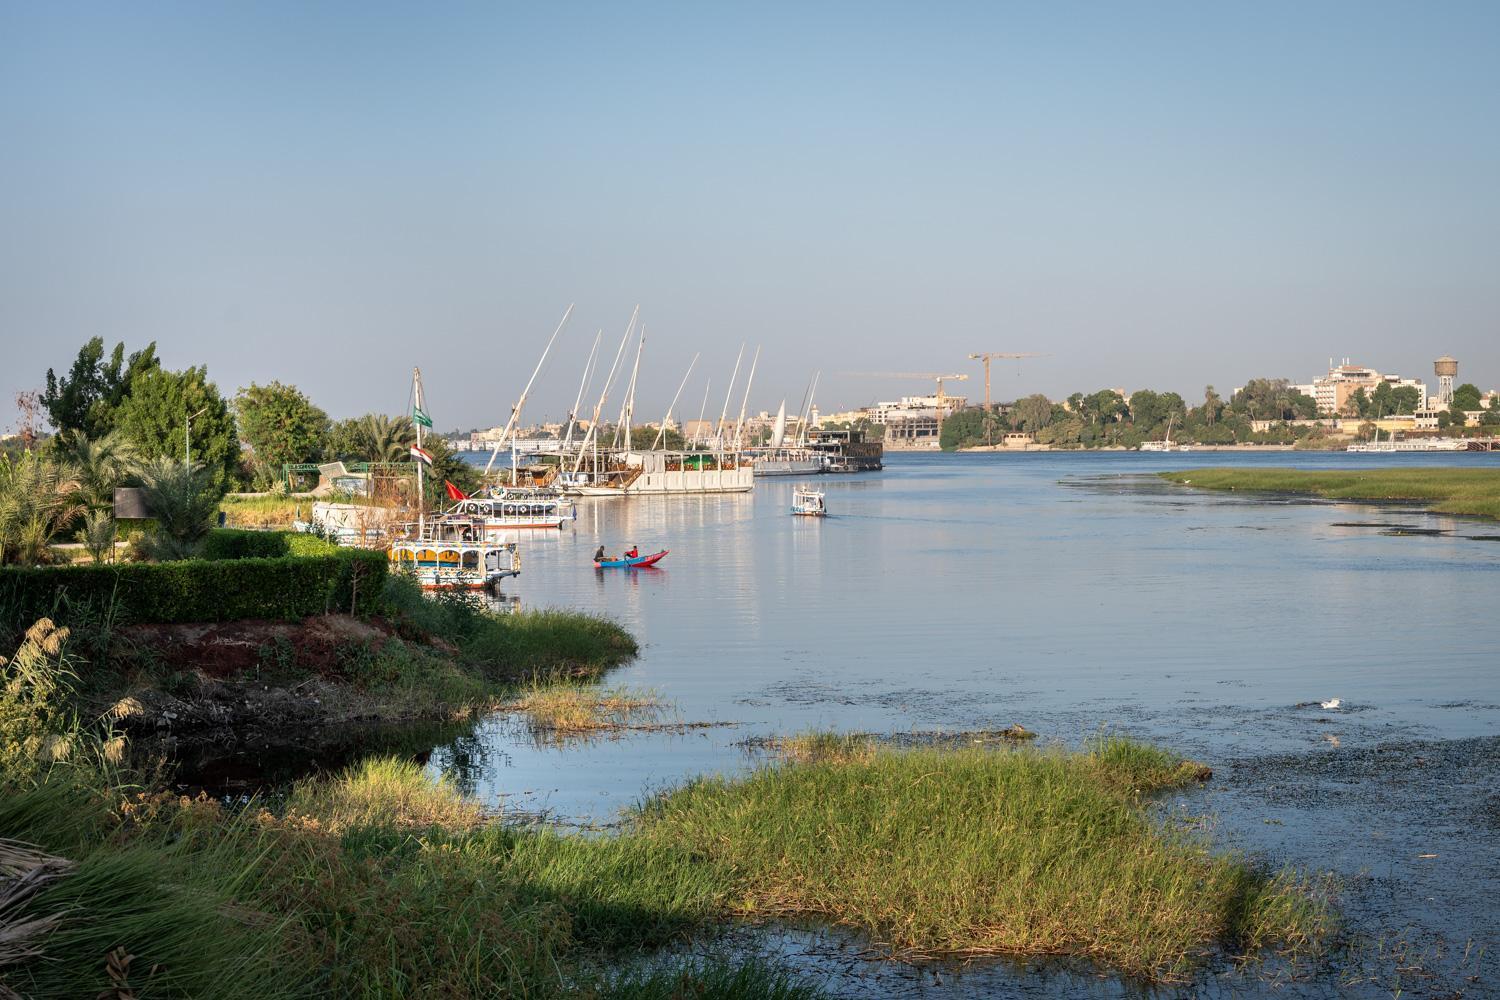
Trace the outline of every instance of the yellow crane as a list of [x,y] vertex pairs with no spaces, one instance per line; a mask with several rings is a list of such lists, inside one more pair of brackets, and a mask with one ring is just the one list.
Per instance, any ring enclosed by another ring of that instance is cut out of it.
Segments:
[[970,354],[969,359],[981,361],[984,368],[985,389],[984,396],[984,405],[987,410],[991,404],[991,360],[996,359],[1021,359],[1042,357],[1047,355],[1032,353],[980,352]]
[[968,379],[968,374],[948,374],[920,372],[843,372],[847,376],[906,379],[917,380],[933,380],[937,383],[935,396],[940,400],[947,398],[943,383],[950,381],[963,381]]

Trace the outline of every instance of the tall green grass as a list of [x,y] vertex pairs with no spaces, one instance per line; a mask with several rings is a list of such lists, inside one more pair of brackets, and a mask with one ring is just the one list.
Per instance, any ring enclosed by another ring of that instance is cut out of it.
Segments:
[[742,780],[701,780],[644,805],[619,834],[600,837],[498,825],[410,762],[382,761],[302,784],[278,804],[229,811],[212,802],[94,791],[53,774],[37,784],[10,783],[0,801],[0,836],[25,839],[80,863],[39,902],[43,912],[67,914],[66,929],[46,938],[44,957],[0,971],[0,983],[40,996],[93,995],[111,986],[106,961],[117,947],[134,956],[132,970],[158,970],[127,985],[144,996],[655,996],[803,997],[812,991],[775,970],[725,964],[633,968],[633,957],[732,917],[813,919],[855,928],[896,957],[1073,954],[1137,977],[1181,981],[1209,954],[1315,950],[1330,930],[1329,910],[1314,886],[1292,873],[1269,874],[1151,818],[1142,802],[1149,792],[1191,780],[1180,758],[1124,741],[1102,741],[1090,750],[892,750],[765,767]]
[[1158,473],[1166,481],[1208,489],[1310,494],[1332,499],[1379,501],[1418,501],[1429,505],[1434,512],[1500,518],[1500,468],[1409,467],[1342,471],[1271,468],[1207,468]]
[[1191,781],[1197,766],[1128,741],[1112,740],[1086,753],[1043,750],[878,751],[873,754],[767,767],[744,780],[702,779],[645,807],[636,835],[686,848],[734,874],[733,908],[746,915],[822,919],[859,929],[900,957],[1067,954],[1086,957],[1125,973],[1160,980],[1183,979],[1200,960],[1222,948],[1310,950],[1328,931],[1328,910],[1309,886],[1292,876],[1267,876],[1235,857],[1215,855],[1206,841],[1155,822],[1141,806],[1142,794]]
[[567,677],[591,679],[638,654],[637,641],[621,625],[607,618],[578,612],[550,609],[526,610],[504,615],[490,614],[473,596],[455,592],[441,592],[435,596],[425,595],[414,581],[400,575],[387,579],[385,597],[389,616],[420,633],[433,636],[453,645],[464,662],[481,667],[493,678],[516,682]]

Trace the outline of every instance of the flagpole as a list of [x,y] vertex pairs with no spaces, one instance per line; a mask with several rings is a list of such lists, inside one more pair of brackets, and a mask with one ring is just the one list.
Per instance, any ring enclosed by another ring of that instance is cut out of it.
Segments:
[[[417,461],[417,481],[418,487],[417,502],[419,518],[419,540],[425,535],[424,502],[424,480],[423,467],[424,463],[419,455]],[[419,413],[423,413],[421,392],[420,369],[414,366],[414,402],[415,410]],[[416,431],[417,448],[420,452],[422,444],[422,422],[414,417],[413,421]]]

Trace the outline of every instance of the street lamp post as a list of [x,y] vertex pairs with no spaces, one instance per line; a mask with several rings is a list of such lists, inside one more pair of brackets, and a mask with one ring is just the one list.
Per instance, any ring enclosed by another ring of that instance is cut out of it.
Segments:
[[190,440],[191,420],[197,418],[206,412],[207,407],[202,407],[199,411],[185,417],[185,464],[191,466]]

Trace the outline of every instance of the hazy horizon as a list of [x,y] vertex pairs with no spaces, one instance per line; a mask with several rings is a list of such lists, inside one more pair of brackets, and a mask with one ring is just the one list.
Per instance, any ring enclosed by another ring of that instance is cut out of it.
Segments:
[[604,329],[605,369],[636,303],[648,332],[637,419],[659,419],[695,350],[703,354],[677,410],[692,419],[712,378],[709,413],[718,414],[739,344],[764,345],[749,409],[795,408],[815,368],[824,412],[930,390],[932,383],[842,376],[849,371],[967,372],[949,391],[982,398],[981,350],[1047,353],[1025,362],[994,362],[995,397],[1149,387],[1197,400],[1208,382],[1223,393],[1255,376],[1310,381],[1334,356],[1434,383],[1431,359],[1449,353],[1482,390],[1500,385],[1500,198],[1500,5],[1349,3],[1221,8],[1186,4],[758,5],[736,11],[695,5],[399,8],[374,5],[10,5],[0,10],[0,350],[0,429],[15,423],[14,394],[41,387],[48,366],[64,372],[89,336],[137,349],[154,339],[168,368],[204,364],[226,395],[251,382],[294,382],[334,417],[404,408],[411,367],[420,364],[439,428],[501,424],[565,306],[578,304],[528,408],[528,420],[560,419],[571,405],[595,329]]

